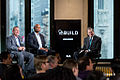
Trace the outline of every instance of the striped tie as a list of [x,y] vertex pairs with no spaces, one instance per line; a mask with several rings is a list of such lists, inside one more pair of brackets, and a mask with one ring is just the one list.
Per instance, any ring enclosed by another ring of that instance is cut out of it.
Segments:
[[92,38],[90,38],[89,40],[90,44],[89,42],[89,48],[88,48],[89,50],[92,42]]

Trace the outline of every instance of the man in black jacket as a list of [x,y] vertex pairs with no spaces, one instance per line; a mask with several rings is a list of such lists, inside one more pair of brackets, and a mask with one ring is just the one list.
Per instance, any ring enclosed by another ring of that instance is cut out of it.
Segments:
[[5,75],[4,75],[9,65],[11,65],[12,59],[9,52],[5,51],[3,52],[1,52],[1,56],[2,62],[0,64],[0,78],[4,80],[3,78],[5,78]]
[[32,53],[36,54],[45,55],[47,54],[48,50],[45,45],[46,44],[44,36],[40,33],[39,34],[40,30],[40,25],[38,24],[37,23],[34,27],[34,32],[28,34],[27,42],[32,52]]
[[97,54],[100,54],[102,41],[100,40],[102,39],[94,34],[94,29],[90,27],[88,27],[88,35],[85,39],[84,37],[84,45],[82,50],[74,52],[74,55],[73,55],[76,60],[80,57],[87,56],[89,56],[91,58],[95,58],[99,55]]
[[85,51],[85,54],[83,55],[86,55],[90,57],[91,57],[95,54],[99,54],[101,50],[101,42],[102,44],[101,38],[95,35],[94,33],[94,29],[90,27],[88,27],[88,37],[84,38],[84,43],[83,50],[81,51]]

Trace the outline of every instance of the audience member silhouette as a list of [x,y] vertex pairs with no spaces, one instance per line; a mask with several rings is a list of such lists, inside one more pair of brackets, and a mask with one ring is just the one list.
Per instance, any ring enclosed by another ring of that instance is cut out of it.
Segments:
[[56,56],[50,55],[46,58],[48,58],[49,65],[49,69],[52,69],[58,66],[58,60]]
[[91,59],[88,57],[81,57],[83,58],[79,58],[78,63],[79,72],[78,77],[79,77],[83,80],[87,79],[86,78],[89,74],[89,72],[90,74],[92,70],[93,72],[93,65]]
[[48,61],[47,56],[43,55],[37,55],[34,59],[34,63],[36,71],[36,73],[44,73],[47,72],[45,71],[49,69],[49,65]]
[[76,78],[76,80],[81,80],[78,76],[78,72],[79,72],[78,68],[78,64],[75,60],[71,59],[66,59],[63,63],[63,67],[65,67],[72,70],[74,75]]
[[19,65],[15,64],[14,64],[10,66],[9,66],[5,73],[5,80],[22,80],[23,78],[22,79],[23,73],[22,75],[22,70]]
[[86,80],[106,80],[106,78],[103,74],[103,72],[99,71],[93,71],[89,74],[88,75],[86,78]]
[[4,75],[8,67],[11,65],[12,59],[9,52],[5,51],[1,52],[2,63],[1,61],[0,65],[0,78],[3,80],[5,80],[2,78],[5,78],[5,75]]
[[111,63],[111,65],[113,73],[114,73],[116,74],[112,76],[114,77],[110,77],[114,80],[120,80],[120,62],[119,58],[115,58]]
[[72,70],[69,69],[61,66],[57,66],[57,67],[53,69],[49,69],[46,73],[41,73],[36,76],[33,77],[26,80],[76,80],[76,78],[73,73]]
[[72,70],[69,69],[61,66],[57,66],[56,68],[48,70],[46,73],[47,74],[46,77],[47,75],[47,80],[76,80],[76,78],[73,73]]

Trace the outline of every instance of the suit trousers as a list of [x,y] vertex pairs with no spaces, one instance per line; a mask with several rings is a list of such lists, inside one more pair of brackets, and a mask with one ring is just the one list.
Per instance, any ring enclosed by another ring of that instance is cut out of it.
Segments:
[[[12,51],[11,54],[12,57],[15,56],[19,57],[18,58],[18,64],[23,68],[21,69],[28,71],[26,70],[30,70],[34,69],[34,55],[26,51]],[[27,62],[26,66],[25,68],[24,59],[27,58],[28,60],[28,64]]]

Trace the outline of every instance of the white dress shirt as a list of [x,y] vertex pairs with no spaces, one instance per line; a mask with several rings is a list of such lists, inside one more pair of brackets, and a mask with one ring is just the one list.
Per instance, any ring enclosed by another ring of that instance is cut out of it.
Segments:
[[39,46],[40,47],[38,49],[42,48],[42,44],[41,40],[40,35],[35,32],[34,32],[38,42]]
[[18,47],[20,47],[20,43],[18,37],[15,36],[15,37]]

